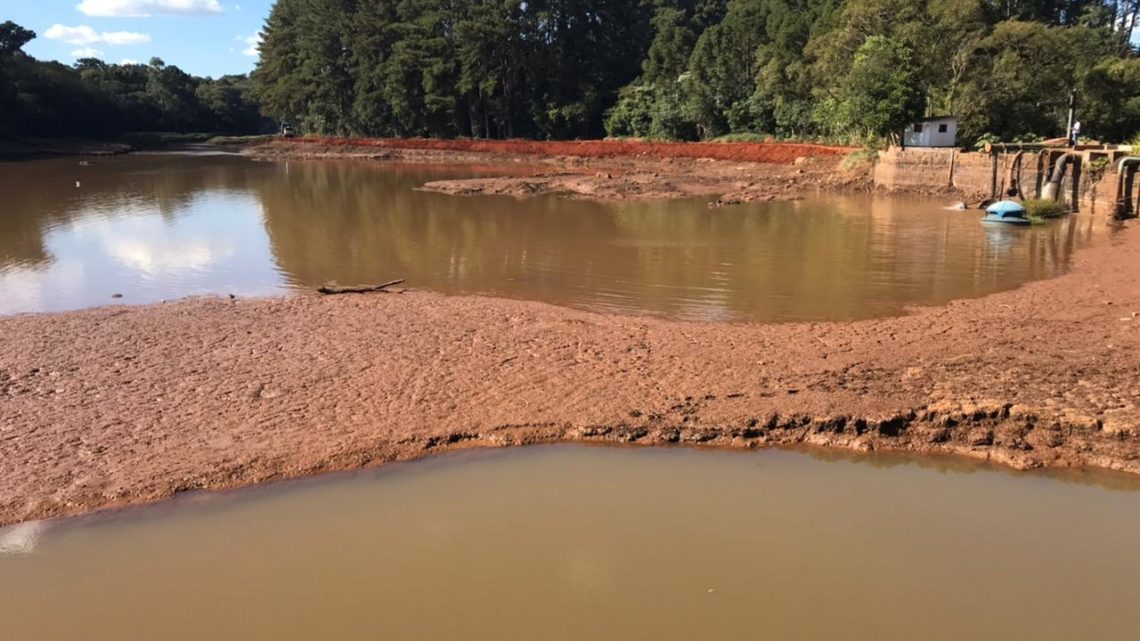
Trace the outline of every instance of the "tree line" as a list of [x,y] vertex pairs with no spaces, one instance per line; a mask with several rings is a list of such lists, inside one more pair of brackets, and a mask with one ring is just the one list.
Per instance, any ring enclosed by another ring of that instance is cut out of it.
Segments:
[[923,115],[957,115],[963,139],[1065,135],[1068,94],[1076,92],[1086,133],[1119,142],[1140,132],[1140,64],[1131,41],[1139,0],[277,0],[265,25],[260,61],[251,79],[264,113],[296,124],[306,133],[375,136],[589,138],[605,135],[694,140],[740,133],[807,138],[883,139]]
[[0,136],[110,138],[129,132],[209,132],[234,134],[255,133],[264,125],[259,106],[252,97],[249,79],[245,76],[224,76],[217,79],[195,77],[157,58],[151,59],[148,64],[109,64],[95,58],[84,58],[69,66],[56,62],[39,61],[23,52],[22,48],[36,36],[34,32],[10,21],[0,24]]

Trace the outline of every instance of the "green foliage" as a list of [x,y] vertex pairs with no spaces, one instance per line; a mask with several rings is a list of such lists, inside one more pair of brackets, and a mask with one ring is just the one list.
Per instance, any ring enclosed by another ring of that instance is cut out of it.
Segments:
[[840,166],[841,170],[846,171],[852,171],[864,166],[873,165],[878,159],[878,149],[873,147],[865,147],[865,148],[855,151],[845,156]]
[[1110,57],[1100,61],[1082,78],[1082,118],[1092,125],[1084,131],[1094,136],[1112,141],[1128,140],[1140,122],[1140,58],[1114,58]]
[[1137,0],[1068,0],[1061,2],[974,0],[276,0],[265,24],[258,65],[251,78],[196,79],[157,59],[146,65],[107,65],[97,60],[80,60],[74,68],[31,60],[21,49],[34,34],[10,22],[0,25],[0,132],[87,134],[134,130],[252,132],[261,128],[261,114],[294,123],[305,133],[382,136],[581,138],[603,135],[686,140],[741,134],[759,137],[841,140],[878,147],[919,117],[946,114],[958,116],[960,142],[1065,136],[1070,92],[1076,93],[1084,135],[1117,143],[1140,131],[1140,61],[1131,42]]
[[242,133],[256,131],[262,126],[262,119],[249,91],[248,79],[241,76],[228,76],[218,79],[196,78],[156,58],[148,65],[129,65],[108,64],[94,58],[79,59],[72,68],[56,62],[40,62],[20,50],[35,34],[8,21],[0,26],[0,136],[104,138],[119,136],[129,131],[156,131],[179,132],[206,131]]
[[731,3],[723,21],[707,29],[698,39],[689,62],[688,77],[685,86],[688,102],[701,137],[711,138],[735,131],[749,131],[755,126],[758,114],[750,100],[755,88],[755,52],[761,43],[764,25],[760,1],[737,0]]
[[994,134],[988,132],[977,137],[973,148],[978,151],[984,150],[987,145],[1001,141],[1000,137]]
[[616,105],[606,113],[605,126],[608,135],[615,137],[632,137],[665,140],[682,140],[695,138],[695,126],[682,99],[680,88],[676,83],[664,83],[660,85],[629,85],[621,91]]
[[300,123],[305,132],[332,134],[566,138],[600,136],[604,113],[616,103],[619,91],[639,74],[651,39],[649,6],[639,0],[406,0],[391,2],[345,0],[278,0],[266,24],[259,65],[252,77],[266,114]]
[[1095,185],[1103,179],[1107,170],[1111,167],[1112,164],[1108,157],[1100,157],[1088,163],[1084,170],[1087,177],[1089,185]]
[[1047,220],[1062,217],[1068,213],[1062,205],[1056,201],[1048,200],[1029,199],[1022,202],[1026,210],[1026,215],[1030,220],[1038,223]]
[[892,136],[897,138],[902,130],[921,116],[924,102],[916,71],[912,63],[912,53],[906,46],[885,36],[871,36],[856,52],[851,69],[838,88],[836,98],[825,102],[818,116],[820,122],[833,130],[851,132],[882,137]]
[[728,134],[715,138],[713,142],[732,143],[761,143],[772,139],[767,135],[748,132],[743,133],[738,133]]
[[25,28],[11,21],[6,21],[0,24],[0,57],[11,56],[21,51],[22,47],[35,38],[36,34],[32,31]]
[[644,85],[634,84],[621,89],[617,104],[607,112],[604,124],[608,135],[615,137],[649,137],[652,125],[654,107],[656,102],[656,91],[652,85]]

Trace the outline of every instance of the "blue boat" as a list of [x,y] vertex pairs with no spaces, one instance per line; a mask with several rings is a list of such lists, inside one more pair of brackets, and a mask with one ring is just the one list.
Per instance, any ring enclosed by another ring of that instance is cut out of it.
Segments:
[[981,221],[984,223],[993,223],[1009,225],[1026,226],[1032,223],[1028,218],[1025,207],[1015,201],[1003,200],[989,206],[986,210],[986,214]]

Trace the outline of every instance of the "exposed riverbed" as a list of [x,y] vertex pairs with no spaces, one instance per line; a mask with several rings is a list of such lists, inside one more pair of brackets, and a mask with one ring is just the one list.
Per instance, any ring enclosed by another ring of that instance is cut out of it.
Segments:
[[1140,481],[1101,473],[1061,477],[987,470],[953,460],[831,456],[832,461],[790,452],[739,453],[554,447],[448,457],[384,470],[221,495],[192,495],[167,505],[0,532],[0,626],[5,638],[44,641],[200,641],[344,639],[527,639],[728,640],[766,638],[838,641],[1130,639],[1139,624]]

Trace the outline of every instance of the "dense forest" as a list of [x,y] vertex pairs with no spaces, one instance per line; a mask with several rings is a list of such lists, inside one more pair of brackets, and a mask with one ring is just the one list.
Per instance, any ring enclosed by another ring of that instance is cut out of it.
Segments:
[[923,115],[952,114],[960,117],[963,140],[1065,135],[1069,92],[1076,92],[1085,134],[1111,141],[1128,140],[1140,130],[1140,62],[1131,43],[1137,0],[277,0],[266,23],[260,61],[251,79],[265,114],[294,122],[306,133],[381,136],[584,138],[604,135],[706,140],[732,133],[881,141]]
[[73,66],[35,60],[21,49],[36,36],[33,32],[9,21],[0,24],[0,136],[109,138],[128,132],[185,132],[254,133],[262,126],[258,105],[250,97],[249,79],[244,76],[227,76],[216,79],[194,77],[156,58],[146,64],[109,64],[93,58],[80,59]]
[[592,138],[607,135],[692,140],[739,134],[865,142],[882,141],[923,115],[958,115],[963,143],[989,136],[1007,140],[1064,136],[1070,92],[1076,95],[1085,134],[1107,141],[1125,142],[1140,134],[1140,59],[1132,42],[1139,0],[277,0],[265,24],[260,61],[251,77],[196,78],[155,58],[148,64],[112,64],[84,58],[71,65],[36,60],[21,50],[36,34],[11,22],[0,24],[0,135],[109,137],[130,131],[252,133],[264,127],[263,116],[296,123],[304,133],[374,136]]

